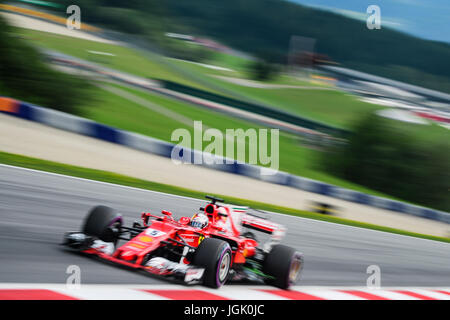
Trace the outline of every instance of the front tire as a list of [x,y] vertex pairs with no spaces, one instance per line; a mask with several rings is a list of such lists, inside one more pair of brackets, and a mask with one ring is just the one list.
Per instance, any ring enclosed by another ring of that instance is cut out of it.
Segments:
[[82,232],[88,235],[94,236],[106,242],[112,242],[116,243],[119,231],[123,220],[121,215],[115,212],[112,208],[104,206],[96,206],[90,211],[85,220],[83,225]]
[[223,240],[212,238],[207,238],[201,242],[197,249],[193,258],[192,264],[201,267],[205,268],[205,273],[203,279],[204,285],[213,288],[219,288],[227,281],[232,260],[232,252],[229,244]]
[[268,275],[274,278],[266,280],[266,283],[282,289],[287,289],[296,282],[303,268],[303,255],[299,252],[292,248],[284,245],[274,245],[271,250],[266,256],[263,267],[263,272]]

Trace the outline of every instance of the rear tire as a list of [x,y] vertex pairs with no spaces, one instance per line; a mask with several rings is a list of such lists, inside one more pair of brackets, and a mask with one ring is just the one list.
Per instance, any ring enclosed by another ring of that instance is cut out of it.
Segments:
[[92,209],[86,217],[83,225],[82,232],[88,235],[94,236],[106,242],[112,242],[116,243],[118,239],[118,234],[123,220],[121,215],[115,212],[112,208],[104,206],[97,206]]
[[213,288],[219,288],[227,281],[232,260],[232,252],[229,244],[223,240],[212,238],[207,238],[201,242],[196,251],[191,264],[193,265],[205,268],[205,273],[203,277],[203,281],[204,285]]
[[303,266],[303,255],[299,252],[292,248],[284,245],[274,245],[271,250],[266,256],[263,267],[263,272],[268,275],[269,275],[275,278],[266,280],[267,284],[275,286],[282,289],[287,289],[297,281],[298,277],[302,270]]

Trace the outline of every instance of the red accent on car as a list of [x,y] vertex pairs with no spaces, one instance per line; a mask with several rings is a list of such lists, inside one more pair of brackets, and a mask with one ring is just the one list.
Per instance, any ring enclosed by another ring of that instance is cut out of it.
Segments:
[[189,217],[181,217],[178,222],[183,225],[185,225],[189,224],[190,220]]

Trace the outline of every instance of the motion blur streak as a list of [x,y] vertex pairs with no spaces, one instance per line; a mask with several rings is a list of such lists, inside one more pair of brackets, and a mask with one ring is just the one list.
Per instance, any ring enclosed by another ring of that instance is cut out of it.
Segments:
[[[68,230],[78,230],[87,211],[94,205],[103,204],[116,208],[124,215],[126,225],[138,218],[139,213],[146,210],[157,213],[164,209],[172,211],[175,217],[192,214],[205,201],[113,185],[12,167],[0,166],[0,214],[2,218],[0,224],[0,282],[39,283],[54,283],[65,284],[67,277],[66,270],[68,265],[78,265],[81,269],[81,284],[165,284],[171,286],[170,282],[164,282],[156,278],[137,274],[77,255],[66,252],[59,246],[64,232]],[[367,266],[375,264],[381,268],[381,286],[450,287],[450,244],[311,220],[274,214],[272,220],[290,227],[284,243],[302,251],[305,256],[305,266],[301,284],[319,286],[365,286],[367,277]],[[231,284],[227,290],[235,290],[235,297],[241,290]]]

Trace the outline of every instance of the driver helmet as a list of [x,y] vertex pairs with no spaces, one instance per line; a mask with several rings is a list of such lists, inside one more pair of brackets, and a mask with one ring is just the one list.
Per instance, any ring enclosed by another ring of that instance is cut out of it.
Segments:
[[208,218],[206,215],[199,213],[195,214],[194,215],[191,219],[190,224],[193,228],[194,227],[202,229],[208,226],[209,219]]

